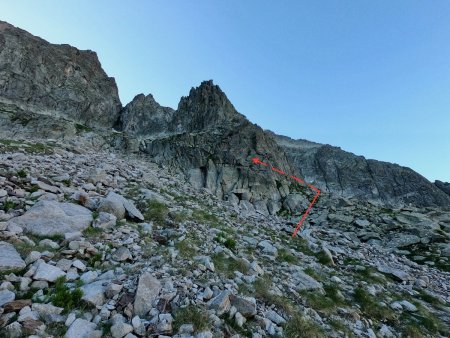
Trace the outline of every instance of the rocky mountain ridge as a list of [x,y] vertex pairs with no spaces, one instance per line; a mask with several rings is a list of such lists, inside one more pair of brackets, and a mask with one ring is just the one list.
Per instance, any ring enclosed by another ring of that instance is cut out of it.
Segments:
[[[263,130],[238,113],[221,89],[210,81],[206,81],[196,88],[192,88],[188,96],[182,98],[176,110],[160,106],[151,95],[138,95],[122,109],[114,79],[106,76],[94,52],[78,50],[67,45],[54,45],[2,21],[0,28],[0,73],[0,118],[3,137],[20,136],[32,137],[37,135],[55,138],[75,138],[90,131],[93,142],[142,153],[158,162],[177,167],[195,187],[207,187],[218,196],[257,210],[266,215],[283,211],[296,212],[307,204],[307,196],[301,196],[288,184],[279,180],[276,175],[258,172],[251,165],[251,158],[257,156],[287,172],[305,177],[325,191],[344,196],[400,205],[434,206],[450,206],[450,196],[410,169],[387,163],[362,158],[330,146],[310,147],[304,148],[304,143],[285,142],[285,138]],[[297,200],[293,210],[287,198]]]
[[[450,337],[450,214],[442,183],[439,190],[411,169],[358,157],[331,146],[278,136],[255,125],[239,114],[220,88],[207,80],[180,100],[177,110],[160,106],[151,95],[138,95],[122,109],[114,81],[105,74],[94,54],[66,46],[52,45],[6,23],[0,23],[0,262],[0,337],[65,338],[236,338],[247,337],[326,338],[360,338]],[[306,186],[294,184],[268,167],[251,164],[255,156],[290,174],[300,175],[324,190],[296,237],[291,235],[311,197]]]

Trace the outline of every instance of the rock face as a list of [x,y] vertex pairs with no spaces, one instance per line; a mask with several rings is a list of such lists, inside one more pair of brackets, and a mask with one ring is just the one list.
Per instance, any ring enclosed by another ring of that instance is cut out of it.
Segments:
[[30,111],[44,115],[60,116],[89,126],[112,127],[118,119],[121,105],[118,95],[118,90],[114,79],[107,76],[102,68],[95,52],[91,51],[82,51],[68,45],[55,45],[0,20],[0,108],[12,105],[26,111]]
[[[395,164],[371,160],[343,151],[339,148],[301,140],[294,140],[263,130],[238,113],[221,89],[210,80],[191,90],[188,96],[182,97],[176,110],[159,105],[151,95],[139,94],[122,109],[114,79],[108,77],[102,69],[95,53],[91,51],[81,51],[68,45],[54,45],[0,20],[0,126],[4,138],[20,135],[54,138],[72,138],[90,127],[96,127],[96,133],[91,133],[92,142],[150,156],[153,160],[182,172],[196,188],[206,188],[222,199],[229,200],[248,214],[272,215],[285,210],[293,214],[302,214],[313,196],[293,194],[297,185],[284,179],[278,174],[252,163],[252,158],[257,157],[287,173],[301,177],[326,192],[384,203],[423,206],[449,206],[448,185],[438,181],[433,184],[412,170]],[[127,214],[141,221],[141,215],[127,208]],[[121,218],[123,210],[118,210],[116,217]],[[120,133],[112,132],[111,127],[116,128]]]
[[92,213],[87,209],[78,205],[70,203],[61,203],[54,201],[46,201],[45,200],[37,203],[28,211],[23,215],[12,219],[8,222],[10,226],[12,225],[16,225],[33,234],[41,236],[62,235],[70,232],[81,231],[87,228],[92,221]]
[[348,197],[354,197],[394,204],[401,203],[422,206],[450,206],[450,198],[425,178],[409,168],[390,163],[373,160],[368,160],[361,156],[357,156],[333,146],[320,144],[304,140],[295,140],[271,133],[277,142],[284,150],[292,163],[296,166],[302,177],[316,185],[319,189]]
[[[268,213],[267,207],[271,202],[279,205],[272,210],[279,210],[283,199],[289,190],[288,185],[280,191],[278,187],[282,185],[279,175],[263,173],[258,167],[251,168],[252,158],[256,156],[276,164],[282,170],[294,172],[285,155],[272,138],[258,126],[251,123],[242,115],[238,113],[221,89],[211,81],[206,81],[196,88],[192,88],[188,96],[182,98],[176,111],[166,110],[153,103],[153,98],[138,96],[133,103],[125,107],[126,117],[122,126],[131,149],[137,149],[149,155],[157,161],[176,167],[183,171],[193,185],[199,188],[206,187],[221,198],[234,200],[238,203],[249,200],[263,213]],[[148,114],[155,127],[149,128],[144,121],[138,127],[134,122],[137,116],[143,116],[142,109],[149,106]],[[151,102],[151,104],[137,104],[142,100]],[[131,126],[127,121],[132,121]]]

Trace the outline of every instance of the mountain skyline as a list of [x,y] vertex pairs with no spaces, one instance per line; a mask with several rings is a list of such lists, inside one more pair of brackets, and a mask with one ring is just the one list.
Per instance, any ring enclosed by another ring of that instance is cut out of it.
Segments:
[[[392,162],[412,168],[431,180],[450,181],[449,160],[442,155],[450,152],[450,136],[448,132],[450,103],[444,89],[450,85],[446,63],[450,54],[444,45],[449,33],[444,3],[432,9],[415,3],[364,5],[334,4],[327,6],[288,3],[285,8],[267,5],[262,6],[240,5],[238,16],[231,12],[232,5],[205,5],[201,16],[193,8],[180,2],[167,5],[155,1],[151,4],[139,3],[134,7],[125,9],[116,2],[89,4],[83,1],[75,5],[55,5],[45,2],[24,5],[0,3],[3,19],[54,43],[69,43],[79,48],[96,50],[106,72],[117,80],[122,105],[129,103],[137,93],[152,94],[161,105],[176,108],[179,99],[204,80],[212,79],[222,88],[238,111],[263,128],[294,138],[329,144],[368,158]],[[358,32],[353,40],[346,38],[348,32]],[[104,18],[95,17],[99,9],[105,12]],[[46,14],[53,20],[43,20]],[[110,25],[117,20],[122,25]],[[383,27],[378,25],[383,18]]]

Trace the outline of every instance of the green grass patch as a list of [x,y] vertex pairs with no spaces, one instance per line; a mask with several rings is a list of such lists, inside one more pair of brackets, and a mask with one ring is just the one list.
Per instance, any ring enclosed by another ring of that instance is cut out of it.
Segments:
[[174,315],[174,323],[173,321],[174,332],[178,332],[179,328],[184,324],[193,324],[195,332],[199,332],[210,328],[211,324],[210,323],[209,317],[206,311],[202,308],[192,305],[183,308],[179,308]]
[[238,271],[245,274],[249,271],[249,267],[246,262],[241,259],[235,259],[231,257],[226,256],[223,252],[217,253],[212,255],[212,260],[217,271],[222,274],[228,278],[234,277],[234,271]]
[[90,226],[85,229],[84,234],[87,238],[97,238],[99,235],[103,233],[103,229],[101,228]]
[[346,304],[345,299],[339,294],[339,289],[336,285],[332,284],[326,284],[323,288],[325,292],[325,296],[315,290],[303,290],[299,293],[304,297],[305,297],[308,303],[313,309],[322,311],[327,314],[331,314],[335,310],[337,306]]
[[85,132],[91,132],[93,129],[85,125],[76,123],[75,126],[77,134],[79,134]]
[[284,296],[275,295],[269,291],[272,286],[272,282],[269,276],[259,277],[253,284],[254,290],[254,297],[263,301],[267,304],[271,305],[272,304],[278,308],[284,310],[286,313],[291,314],[295,313],[295,307],[290,299]]
[[323,280],[323,277],[316,272],[318,271],[310,267],[308,267],[303,270],[306,274],[319,281]]
[[17,176],[20,178],[26,178],[28,174],[27,174],[26,170],[22,169],[17,172]]
[[321,263],[323,265],[330,265],[334,262],[333,261],[324,251],[319,251],[321,252],[315,253],[315,255],[320,264]]
[[195,209],[192,214],[192,219],[199,223],[204,223],[212,225],[219,224],[219,218],[213,214],[207,211],[200,209]]
[[152,201],[148,201],[145,210],[143,214],[146,220],[148,221],[152,221],[156,224],[161,226],[165,225],[165,222],[168,216],[169,210],[167,206],[163,203],[155,200],[150,200]]
[[176,249],[178,250],[181,257],[186,258],[192,258],[196,253],[196,252],[195,248],[191,245],[187,239],[186,239],[182,241],[178,241],[175,245]]
[[292,247],[296,250],[305,254],[309,256],[314,256],[315,254],[311,249],[308,244],[308,241],[305,239],[300,237],[296,237],[292,239]]
[[282,262],[293,263],[297,262],[297,258],[286,249],[284,248],[282,248],[278,250],[277,260],[278,260]]
[[214,240],[222,244],[227,248],[231,250],[235,250],[237,245],[235,239],[229,236],[223,232],[220,232],[219,234],[215,236]]
[[380,305],[377,299],[373,296],[369,294],[367,290],[362,287],[356,287],[354,294],[354,299],[360,306],[365,316],[376,320],[392,322],[397,320],[394,312],[390,308]]
[[305,318],[299,314],[295,314],[285,325],[284,330],[284,337],[289,338],[324,338],[325,335],[322,329],[316,324],[312,321]]
[[3,209],[6,213],[7,212],[16,208],[17,206],[17,204],[13,201],[7,198],[3,203]]
[[75,288],[74,290],[70,290],[68,286],[65,283],[66,281],[64,276],[57,278],[55,284],[55,288],[52,293],[51,298],[50,298],[53,305],[64,308],[64,313],[69,313],[71,310],[81,308],[85,306],[85,304],[82,300],[83,293],[80,288]]

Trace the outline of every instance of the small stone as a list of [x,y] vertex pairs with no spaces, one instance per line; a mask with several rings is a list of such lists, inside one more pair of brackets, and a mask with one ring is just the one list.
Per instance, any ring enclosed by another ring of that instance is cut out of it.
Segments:
[[256,302],[255,298],[249,297],[241,297],[234,295],[230,295],[229,297],[231,304],[231,305],[235,307],[239,313],[245,317],[253,317],[257,312],[256,306]]
[[132,255],[129,249],[125,247],[121,246],[123,247],[119,247],[112,255],[113,259],[120,262],[128,260],[132,260]]
[[31,306],[31,302],[32,303],[30,299],[23,299],[21,300],[15,300],[8,303],[4,306],[4,313],[15,312],[19,311],[23,308],[27,306]]
[[415,312],[417,311],[417,307],[413,304],[406,300],[404,300],[400,302],[400,303],[405,310],[409,312]]
[[60,248],[59,244],[54,241],[53,241],[49,239],[44,239],[39,242],[40,247],[41,246],[46,246],[56,250]]
[[229,295],[230,297],[230,292],[228,291],[223,291],[217,296],[208,302],[208,308],[216,311],[216,314],[220,316],[221,315],[229,311],[229,310],[231,306]]
[[398,301],[391,303],[390,306],[393,310],[398,311],[404,310],[403,309],[403,308],[401,304],[399,303],[401,302],[396,302]]
[[0,260],[0,272],[4,271],[15,270],[19,270],[25,268],[26,264],[17,251],[14,246],[6,242],[0,241],[0,253],[1,251]]
[[192,324],[184,324],[180,326],[178,333],[181,334],[190,334],[194,332],[194,325]]
[[275,255],[277,254],[277,250],[269,241],[265,240],[258,243],[258,247],[262,249],[262,251],[269,254]]
[[213,295],[213,291],[208,287],[206,287],[204,291],[202,296],[204,300],[209,300],[211,299]]
[[82,299],[87,302],[96,306],[100,306],[104,304],[105,300],[105,293],[104,295],[105,288],[103,285],[103,281],[97,281],[82,286],[81,289],[83,293]]
[[241,314],[238,311],[235,316],[235,320],[236,324],[240,327],[242,327],[246,321],[245,317]]
[[69,314],[65,322],[65,325],[68,327],[70,327],[72,323],[76,320],[76,314],[72,312],[72,313]]
[[277,313],[275,311],[271,310],[265,313],[265,317],[278,325],[280,325],[286,322],[286,320]]
[[15,293],[11,291],[7,290],[1,290],[0,293],[0,307],[10,302],[14,301],[15,297]]
[[119,322],[111,326],[111,333],[113,337],[114,338],[121,338],[125,336],[133,331],[133,326],[129,324]]
[[81,275],[80,280],[83,281],[84,284],[88,284],[92,282],[98,277],[98,273],[95,271],[88,271]]
[[72,267],[73,266],[79,270],[81,271],[85,271],[86,269],[86,265],[84,263],[77,259],[78,260],[76,260],[72,263]]
[[25,259],[25,262],[27,265],[32,263],[36,261],[41,258],[41,253],[37,251],[31,251]]

